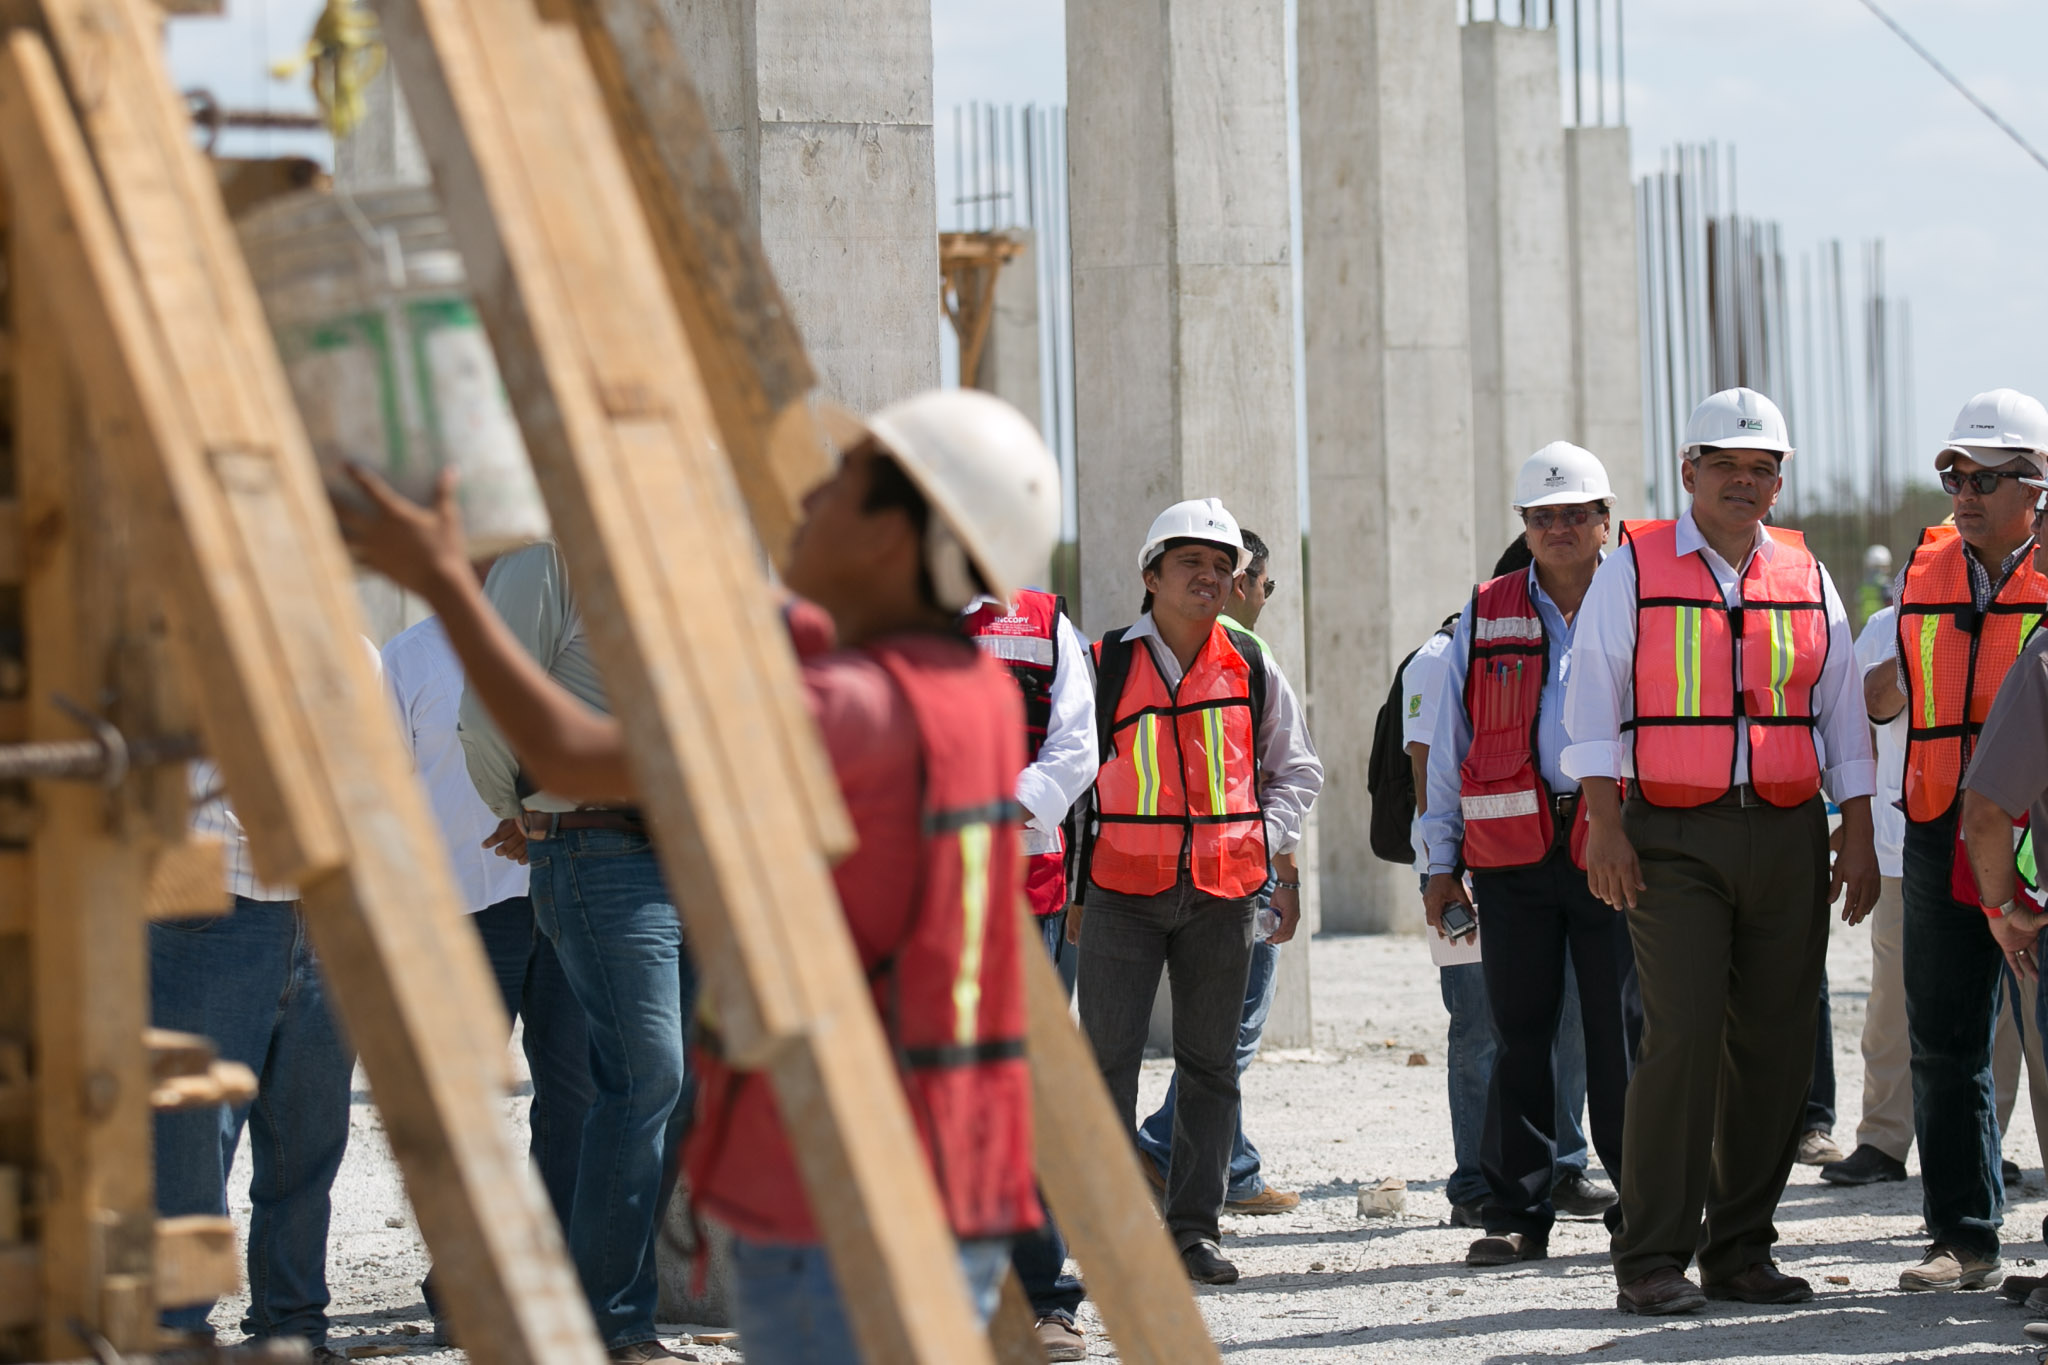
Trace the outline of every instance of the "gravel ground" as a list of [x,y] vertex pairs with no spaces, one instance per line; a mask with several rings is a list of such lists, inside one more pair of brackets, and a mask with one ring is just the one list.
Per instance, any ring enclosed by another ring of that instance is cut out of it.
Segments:
[[[1315,943],[1316,1049],[1267,1055],[1246,1074],[1246,1112],[1270,1179],[1304,1194],[1300,1210],[1278,1217],[1225,1219],[1225,1246],[1244,1274],[1237,1287],[1201,1290],[1202,1310],[1226,1357],[1246,1365],[1339,1361],[1519,1362],[1585,1356],[1608,1362],[1769,1360],[1781,1363],[2031,1359],[2020,1330],[2026,1315],[1994,1294],[1908,1295],[1896,1291],[1897,1273],[1922,1251],[1917,1155],[1909,1182],[1846,1191],[1822,1184],[1812,1168],[1796,1167],[1780,1211],[1780,1265],[1816,1282],[1816,1301],[1787,1311],[1720,1304],[1679,1320],[1641,1320],[1616,1312],[1603,1228],[1595,1221],[1561,1223],[1548,1261],[1507,1271],[1466,1271],[1461,1259],[1473,1232],[1449,1227],[1443,1182],[1452,1169],[1443,1066],[1445,1016],[1424,943],[1408,936],[1324,937]],[[333,1346],[407,1359],[454,1361],[461,1353],[431,1347],[417,1283],[427,1264],[375,1111],[359,1077],[351,1148],[338,1186],[330,1275],[335,1293]],[[1840,1110],[1836,1141],[1852,1147],[1862,1079],[1857,1046],[1870,973],[1867,936],[1838,926],[1830,952]],[[2048,1200],[2028,1105],[2021,1099],[2005,1148],[2028,1173],[2007,1216],[2007,1269],[2032,1274]],[[1356,1213],[1356,1187],[1392,1175],[1408,1181],[1405,1215],[1369,1220]],[[682,1342],[677,1349],[707,1363],[740,1359],[736,1349]],[[1166,1085],[1166,1063],[1147,1063],[1143,1097],[1152,1102]],[[1091,1360],[1116,1358],[1088,1309]],[[241,1304],[223,1303],[214,1319],[231,1338]],[[236,1183],[236,1214],[246,1221],[246,1153]],[[507,1101],[507,1123],[523,1123],[524,1099]]]

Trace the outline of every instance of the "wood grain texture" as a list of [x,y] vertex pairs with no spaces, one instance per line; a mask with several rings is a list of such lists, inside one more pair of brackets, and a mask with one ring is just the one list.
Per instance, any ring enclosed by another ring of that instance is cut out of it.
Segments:
[[155,1259],[155,1304],[159,1307],[179,1307],[233,1296],[242,1288],[242,1268],[233,1218],[200,1215],[161,1219],[156,1224]]
[[152,919],[164,919],[226,915],[233,906],[223,878],[224,856],[220,839],[195,837],[187,841],[159,845],[151,861],[144,904],[145,915]]
[[1037,1338],[1035,1314],[1014,1269],[1004,1276],[998,1308],[989,1325],[990,1342],[998,1365],[1046,1365],[1047,1353]]

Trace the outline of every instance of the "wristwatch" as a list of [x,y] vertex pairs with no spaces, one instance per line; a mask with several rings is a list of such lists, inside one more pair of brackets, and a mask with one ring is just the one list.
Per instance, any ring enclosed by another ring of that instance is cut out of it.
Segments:
[[1299,890],[1301,885],[1299,881],[1276,880],[1276,889]]

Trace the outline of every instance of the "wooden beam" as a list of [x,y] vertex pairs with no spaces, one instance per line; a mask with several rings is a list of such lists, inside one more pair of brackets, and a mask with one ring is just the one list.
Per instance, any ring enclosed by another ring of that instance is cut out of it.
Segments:
[[203,1303],[235,1295],[241,1288],[242,1261],[238,1251],[236,1228],[233,1218],[199,1215],[160,1219],[156,1225],[155,1256],[155,1302],[158,1307],[177,1307]]
[[1016,1274],[1014,1270],[1004,1276],[999,1304],[989,1324],[989,1339],[998,1365],[1046,1365],[1047,1353],[1037,1337],[1035,1314]]
[[217,1058],[217,1048],[212,1039],[193,1033],[152,1027],[144,1030],[144,1047],[149,1060],[151,1083],[159,1083],[175,1077],[203,1074]]
[[144,903],[145,915],[152,920],[226,915],[232,908],[232,899],[226,887],[222,841],[208,837],[193,837],[186,841],[159,845],[150,865]]
[[31,925],[28,879],[28,862],[26,853],[17,849],[0,850],[0,936],[28,934]]
[[20,1329],[33,1325],[40,1315],[42,1277],[39,1251],[32,1245],[0,1246],[0,1330]]
[[195,1074],[176,1075],[154,1082],[149,1093],[149,1105],[155,1112],[164,1112],[223,1106],[235,1107],[250,1103],[258,1093],[257,1077],[246,1064],[230,1060],[216,1060]]

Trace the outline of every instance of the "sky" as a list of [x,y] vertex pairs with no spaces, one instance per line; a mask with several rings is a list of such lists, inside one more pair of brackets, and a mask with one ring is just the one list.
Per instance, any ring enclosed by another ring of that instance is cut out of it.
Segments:
[[[1626,104],[1638,172],[1656,170],[1664,147],[1712,140],[1736,148],[1740,210],[1781,223],[1795,281],[1797,253],[1826,238],[1841,238],[1851,263],[1861,240],[1885,239],[1891,292],[1913,308],[1914,424],[1908,463],[1926,471],[1956,411],[1971,394],[2003,384],[2048,396],[2048,253],[2041,250],[2048,213],[2048,173],[1966,102],[1856,0],[1636,0],[1626,15]],[[1064,0],[932,0],[935,51],[934,102],[942,226],[952,224],[952,109],[969,101],[1056,104],[1065,102]],[[1892,15],[2035,144],[2048,151],[2048,85],[2025,74],[2048,46],[2048,5],[2040,0],[1879,0]],[[226,19],[184,19],[172,24],[171,56],[181,86],[205,85],[232,107],[310,108],[303,84],[271,82],[264,68],[302,43],[318,6],[316,0],[230,0]],[[270,133],[232,136],[225,149],[323,154],[317,139]]]

